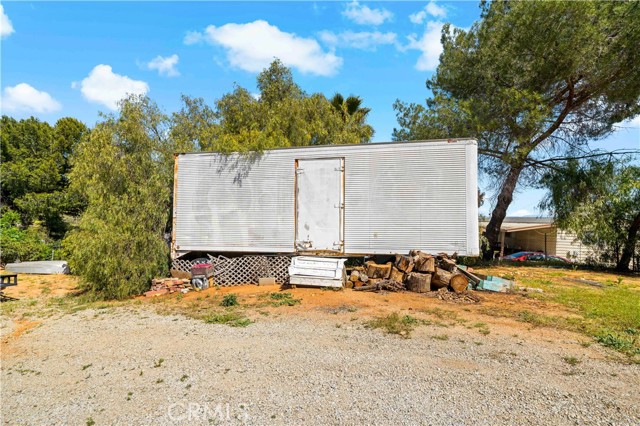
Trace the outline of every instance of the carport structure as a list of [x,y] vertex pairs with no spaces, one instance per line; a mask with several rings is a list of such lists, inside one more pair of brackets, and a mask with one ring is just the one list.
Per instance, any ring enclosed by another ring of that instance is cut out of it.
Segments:
[[[510,252],[517,251],[537,251],[552,255],[565,257],[582,262],[592,251],[577,240],[574,234],[558,229],[551,218],[517,217],[507,217],[502,224],[500,234],[500,257],[504,256],[506,251]],[[488,222],[480,222],[480,226],[484,228]]]

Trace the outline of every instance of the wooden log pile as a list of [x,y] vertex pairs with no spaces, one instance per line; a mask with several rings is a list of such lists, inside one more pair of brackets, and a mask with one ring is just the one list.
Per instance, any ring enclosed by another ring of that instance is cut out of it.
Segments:
[[442,289],[456,294],[466,293],[469,283],[469,278],[457,268],[455,258],[443,253],[433,255],[416,250],[412,250],[408,255],[397,254],[394,262],[388,262],[384,264],[378,264],[372,261],[366,262],[363,267],[353,271],[348,280],[347,287],[359,290],[378,291],[382,290],[395,291],[405,290],[421,293],[426,293]]
[[[406,274],[405,282],[409,290],[425,293],[426,292],[444,288],[456,293],[461,293],[465,291],[469,285],[469,281],[467,277],[458,271],[455,259],[442,252],[436,256],[416,250],[411,250],[408,256],[400,255],[396,255],[395,267]],[[414,266],[411,269],[411,260]]]

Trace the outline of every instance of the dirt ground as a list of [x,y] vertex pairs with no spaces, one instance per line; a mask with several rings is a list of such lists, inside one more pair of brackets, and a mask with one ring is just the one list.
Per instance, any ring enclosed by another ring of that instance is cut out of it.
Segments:
[[[218,306],[221,299],[225,294],[234,293],[238,295],[241,305],[249,309],[247,313],[252,318],[262,317],[265,313],[280,316],[290,316],[314,319],[345,312],[357,312],[358,319],[364,319],[398,313],[411,314],[417,317],[448,319],[450,323],[470,323],[485,322],[491,325],[492,330],[508,333],[527,333],[539,336],[556,336],[561,331],[552,328],[534,327],[528,323],[515,320],[503,312],[533,311],[541,315],[570,317],[577,316],[576,312],[565,305],[538,298],[538,294],[525,292],[514,294],[487,292],[473,292],[480,299],[480,303],[462,304],[440,300],[432,293],[426,294],[385,292],[381,293],[363,292],[346,289],[339,291],[314,288],[282,288],[278,286],[245,285],[219,288],[213,287],[202,291],[148,298],[139,297],[132,301],[103,303],[112,306],[132,303],[150,305],[164,312],[179,313],[183,311],[205,310],[212,306]],[[77,293],[78,278],[70,275],[19,275],[19,286],[5,289],[7,296],[34,304],[36,300],[41,302]],[[566,281],[564,277],[584,279],[606,283],[615,282],[619,276],[611,273],[564,269],[558,271],[553,269],[530,267],[518,268],[504,267],[476,268],[476,272],[512,278],[522,286],[523,278],[546,279],[558,285],[581,288],[584,284]],[[284,291],[289,293],[301,303],[283,309],[263,303],[267,294]],[[42,321],[17,314],[12,318],[15,325],[13,333],[19,336]],[[640,293],[640,275],[631,275],[623,277],[633,291]],[[581,341],[585,337],[575,337]]]
[[[475,322],[490,322],[493,328],[515,333],[527,332],[531,329],[531,325],[506,318],[495,318],[482,313],[496,307],[515,311],[530,309],[552,315],[561,314],[571,315],[562,305],[539,301],[518,295],[485,292],[476,294],[481,300],[476,304],[458,304],[444,301],[426,295],[407,292],[403,293],[385,293],[359,292],[347,289],[341,291],[327,290],[315,288],[287,288],[283,290],[280,285],[272,286],[247,285],[230,287],[212,288],[183,295],[174,294],[152,298],[138,297],[137,302],[157,308],[163,312],[179,313],[181,309],[187,310],[193,309],[194,305],[205,307],[209,305],[217,306],[224,295],[231,293],[237,294],[241,305],[252,307],[276,316],[290,316],[314,319],[352,311],[357,313],[358,318],[363,319],[386,315],[396,312],[413,314],[417,317],[429,317],[434,315],[445,319],[455,315],[458,321]],[[19,287],[9,288],[4,292],[7,296],[22,300],[45,300],[72,294],[77,291],[77,277],[58,275],[20,275]],[[302,302],[294,306],[288,306],[284,309],[270,306],[260,306],[264,296],[274,292],[286,291]],[[44,319],[33,320],[28,317],[13,317],[15,328],[11,336],[18,337],[31,328],[41,323]],[[535,330],[536,335],[553,335],[557,330]],[[119,306],[123,302],[104,302],[105,305]],[[250,311],[253,316],[259,317],[264,315]]]
[[[0,324],[2,401],[8,401],[2,410],[2,424],[306,424],[431,424],[435,425],[482,424],[640,424],[637,390],[640,386],[640,367],[623,354],[595,343],[588,335],[555,326],[542,326],[518,320],[517,313],[526,311],[551,317],[584,318],[579,310],[544,297],[557,287],[581,289],[584,284],[565,281],[566,277],[587,279],[613,286],[621,283],[635,292],[640,286],[640,277],[544,268],[489,268],[479,272],[512,277],[520,283],[545,289],[545,293],[527,292],[508,294],[475,291],[480,303],[461,304],[440,300],[432,294],[382,293],[248,285],[116,302],[84,302],[77,296],[77,277],[20,275],[18,288],[7,288],[6,295],[18,299],[3,303]],[[389,334],[371,327],[371,321],[395,315],[412,320],[412,334]],[[242,327],[207,322],[210,316],[230,312],[248,320]],[[221,308],[221,300],[230,293],[238,295],[239,307]],[[292,306],[275,304],[269,296],[289,292]],[[221,415],[216,409],[220,403],[232,405]]]

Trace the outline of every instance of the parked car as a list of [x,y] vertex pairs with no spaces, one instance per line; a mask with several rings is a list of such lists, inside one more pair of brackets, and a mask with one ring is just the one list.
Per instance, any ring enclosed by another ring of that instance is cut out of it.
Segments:
[[520,251],[522,252],[517,252],[512,254],[501,257],[499,260],[514,261],[523,261],[527,260],[528,257],[533,256],[537,256],[541,255],[544,256],[544,253],[540,252],[524,251]]
[[566,258],[560,256],[550,255],[546,255],[543,253],[539,253],[527,256],[526,256],[524,260],[529,261],[542,261],[562,263],[572,263],[572,261]]

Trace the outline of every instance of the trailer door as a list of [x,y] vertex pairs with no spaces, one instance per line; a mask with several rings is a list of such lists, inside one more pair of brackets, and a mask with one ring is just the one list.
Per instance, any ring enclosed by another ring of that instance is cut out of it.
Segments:
[[296,237],[295,246],[297,251],[328,251],[342,253],[344,248],[343,240],[344,182],[344,158],[328,158],[326,159],[300,159],[295,161],[296,171]]

